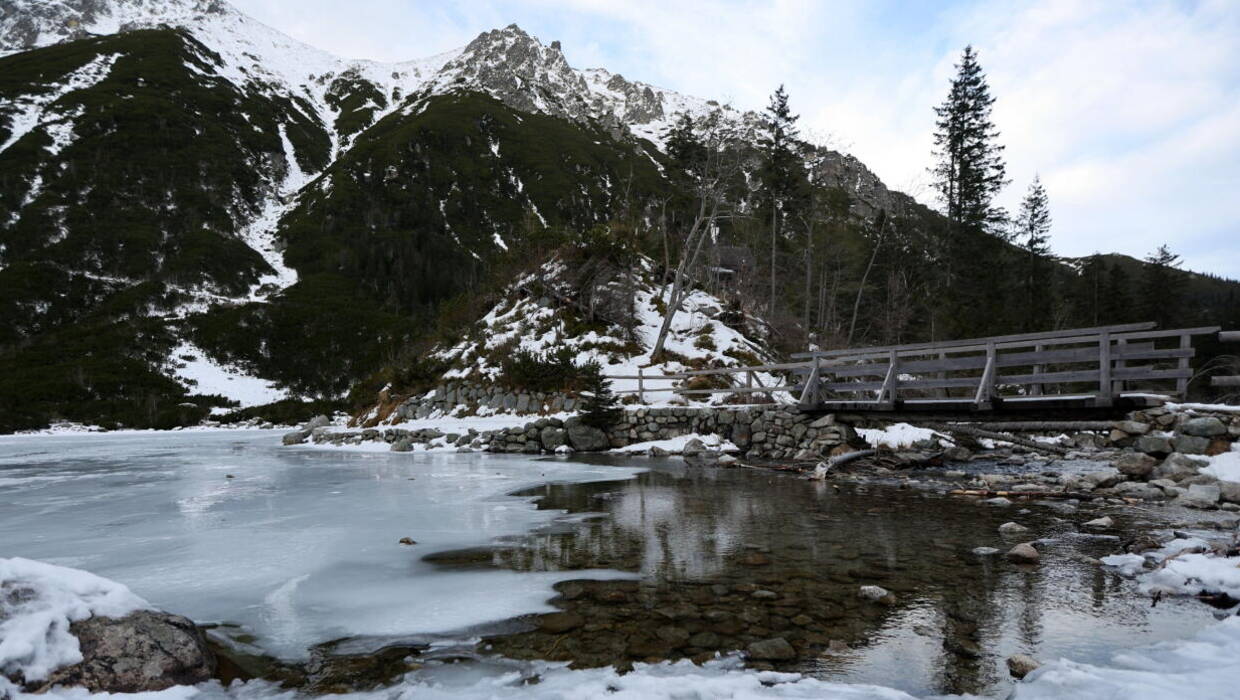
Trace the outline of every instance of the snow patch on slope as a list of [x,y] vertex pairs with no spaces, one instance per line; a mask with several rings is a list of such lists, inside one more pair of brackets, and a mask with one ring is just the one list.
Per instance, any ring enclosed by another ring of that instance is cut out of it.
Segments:
[[[67,117],[49,109],[55,102],[71,92],[90,88],[105,79],[110,73],[120,53],[99,56],[52,84],[56,86],[48,92],[17,97],[6,109],[12,111],[9,117],[10,136],[4,143],[0,143],[0,155],[25,136],[41,126],[60,122]],[[61,129],[52,134],[54,148],[63,148],[67,143]]]
[[193,393],[201,395],[219,395],[240,404],[241,408],[268,404],[288,398],[287,392],[270,382],[217,362],[200,349],[191,343],[184,341],[171,353],[170,360],[173,364],[172,373],[176,378],[189,385]]

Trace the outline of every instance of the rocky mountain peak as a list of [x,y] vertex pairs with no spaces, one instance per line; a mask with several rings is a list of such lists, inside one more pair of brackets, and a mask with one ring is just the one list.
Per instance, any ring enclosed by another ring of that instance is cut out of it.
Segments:
[[235,12],[228,3],[221,0],[56,0],[0,0],[0,53],[10,53],[98,35],[163,24],[180,25],[198,18]]

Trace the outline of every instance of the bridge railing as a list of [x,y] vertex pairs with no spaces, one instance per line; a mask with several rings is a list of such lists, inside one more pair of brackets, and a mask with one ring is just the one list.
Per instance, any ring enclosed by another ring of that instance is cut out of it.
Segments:
[[714,375],[730,380],[734,375],[761,372],[785,374],[785,382],[772,386],[736,385],[723,388],[677,390],[684,395],[787,393],[806,407],[820,406],[888,409],[910,404],[965,404],[983,410],[1005,401],[1045,401],[1064,398],[1106,407],[1128,392],[1150,392],[1183,397],[1192,374],[1193,336],[1219,332],[1217,327],[1157,330],[1152,322],[915,344],[799,353],[791,363],[686,372],[685,377]]
[[[1215,387],[1226,388],[1240,387],[1240,376],[1213,376],[1211,379],[1211,385]],[[1227,331],[1219,333],[1219,341],[1226,343],[1240,343],[1240,331]]]

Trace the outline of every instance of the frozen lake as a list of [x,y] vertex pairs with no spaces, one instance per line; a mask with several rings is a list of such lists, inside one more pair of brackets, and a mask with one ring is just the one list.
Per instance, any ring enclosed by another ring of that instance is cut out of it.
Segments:
[[[19,556],[82,569],[119,581],[157,606],[205,623],[226,621],[247,627],[266,651],[289,659],[303,658],[309,645],[351,635],[450,634],[524,613],[555,610],[545,602],[553,595],[552,583],[583,574],[448,571],[421,561],[426,554],[487,544],[496,537],[522,535],[553,520],[556,512],[536,509],[533,498],[506,495],[516,490],[544,483],[624,479],[638,473],[633,469],[484,454],[427,455],[337,452],[280,447],[280,433],[270,431],[191,431],[171,433],[0,437],[0,556]],[[406,536],[418,542],[413,546],[398,544]]]
[[[357,452],[280,446],[280,433],[268,431],[187,431],[183,432],[0,437],[0,557],[23,557],[86,570],[123,583],[155,605],[203,623],[220,623],[274,657],[301,661],[315,644],[355,637],[354,649],[373,649],[392,641],[428,641],[484,657],[472,664],[423,661],[397,687],[409,697],[587,698],[622,691],[614,697],[799,697],[910,698],[958,691],[1003,698],[1013,686],[1002,660],[1015,651],[1105,665],[1134,647],[1192,636],[1212,623],[1207,607],[1190,601],[1167,601],[1153,609],[1127,582],[1099,568],[1094,558],[1114,552],[1117,540],[1081,535],[1077,525],[1096,514],[1061,504],[997,507],[891,486],[813,483],[765,471],[687,468],[678,459],[606,458],[573,461],[512,455]],[[794,641],[798,655],[775,666],[803,676],[767,675],[726,662],[705,668],[662,662],[619,675],[635,661],[708,657],[772,636]],[[1043,541],[1043,564],[1019,568],[973,554],[974,547],[1010,547],[996,530],[1006,520],[1019,520]],[[204,686],[200,697],[289,698],[256,680],[228,690]],[[858,598],[858,586],[879,583],[895,593],[895,602],[882,606]],[[540,625],[538,614],[562,611],[579,622],[553,630]],[[1115,514],[1124,526],[1144,515]],[[542,659],[588,668],[571,672]]]

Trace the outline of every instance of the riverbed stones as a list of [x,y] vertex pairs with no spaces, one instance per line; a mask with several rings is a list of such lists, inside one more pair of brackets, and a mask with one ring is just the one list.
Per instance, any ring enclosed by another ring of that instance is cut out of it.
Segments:
[[209,680],[214,674],[216,662],[201,631],[186,617],[150,610],[135,612],[122,618],[94,617],[72,623],[69,632],[78,639],[83,661],[52,672],[41,690],[57,685],[84,687],[92,692],[134,693],[164,690],[175,685],[193,685]]
[[770,661],[784,661],[794,659],[796,655],[796,651],[788,641],[781,637],[777,637],[753,642],[748,645],[747,654],[750,659]]
[[1174,503],[1185,507],[1201,509],[1211,509],[1216,508],[1221,497],[1221,490],[1217,484],[1191,484],[1187,491],[1175,499]]
[[1040,558],[1040,554],[1031,542],[1017,544],[1007,552],[1006,557],[1010,562],[1021,564],[1033,564],[1038,562]]
[[998,531],[1002,534],[1007,535],[1023,533],[1028,531],[1028,528],[1015,522],[1006,522],[999,526]]
[[1104,516],[1099,518],[1085,522],[1082,526],[1089,529],[1109,529],[1113,527],[1114,523],[1113,519],[1108,516]]
[[1200,469],[1208,463],[1205,459],[1178,453],[1172,453],[1150,474],[1156,479],[1167,479],[1177,482],[1197,474]]
[[1030,673],[1039,668],[1041,664],[1033,657],[1023,654],[1015,654],[1006,658],[1006,664],[1009,670],[1010,675],[1017,679],[1022,679]]
[[1129,435],[1135,436],[1147,434],[1151,428],[1149,424],[1132,420],[1124,420],[1114,424],[1115,429],[1119,430]]
[[1143,478],[1148,476],[1159,462],[1155,458],[1143,453],[1135,452],[1124,454],[1115,462],[1115,466],[1120,473],[1128,477]]

